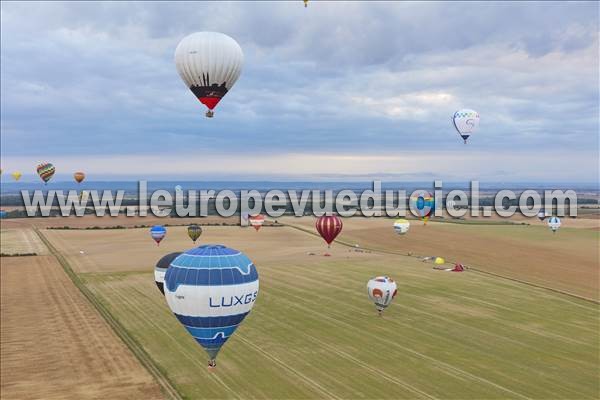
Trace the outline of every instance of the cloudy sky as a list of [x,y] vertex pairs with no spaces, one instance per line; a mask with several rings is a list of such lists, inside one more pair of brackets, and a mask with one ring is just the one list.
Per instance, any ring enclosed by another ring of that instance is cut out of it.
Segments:
[[[176,178],[201,180],[238,179],[352,179],[421,180],[435,178],[454,180],[588,182],[598,180],[599,134],[599,3],[477,3],[311,2],[305,10],[301,1],[269,2],[140,3],[61,3],[1,2],[1,144],[2,168],[31,174],[39,161],[51,161],[57,168],[57,176],[66,176],[79,169],[96,179]],[[174,48],[185,35],[197,31],[219,31],[234,37],[244,50],[245,62],[241,77],[217,108],[213,120],[204,117],[204,109],[179,78],[173,60]],[[454,110],[467,106],[481,113],[480,129],[465,147],[450,122]]]

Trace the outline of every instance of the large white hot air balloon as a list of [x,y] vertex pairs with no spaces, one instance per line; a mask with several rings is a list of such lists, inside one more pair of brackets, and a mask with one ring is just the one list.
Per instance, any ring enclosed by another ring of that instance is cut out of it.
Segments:
[[177,70],[181,78],[198,99],[202,103],[208,108],[206,117],[212,117],[214,108],[232,87],[239,77],[242,69],[243,61],[243,52],[238,43],[232,38],[222,33],[214,32],[196,32],[182,39],[175,51],[175,62]]
[[465,144],[467,143],[467,139],[478,129],[480,119],[479,115],[476,111],[469,109],[462,109],[455,112],[453,116],[453,122],[455,127],[459,134],[463,139]]
[[386,276],[380,276],[370,279],[367,285],[368,295],[372,302],[374,302],[380,316],[384,309],[388,307],[397,293],[397,286],[394,280]]

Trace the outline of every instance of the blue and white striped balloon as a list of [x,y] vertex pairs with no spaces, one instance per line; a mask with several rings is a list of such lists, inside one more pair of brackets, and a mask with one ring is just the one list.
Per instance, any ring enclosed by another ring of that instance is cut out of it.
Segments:
[[159,245],[160,243],[166,235],[167,232],[165,227],[164,227],[160,225],[155,225],[151,227],[150,233],[153,240]]
[[256,267],[248,257],[241,252],[221,245],[204,245],[184,252],[172,261],[165,275],[165,296],[168,304],[174,314],[192,336],[205,350],[210,358],[209,367],[214,367],[216,358],[221,348],[252,309],[257,297],[259,288],[259,280]]

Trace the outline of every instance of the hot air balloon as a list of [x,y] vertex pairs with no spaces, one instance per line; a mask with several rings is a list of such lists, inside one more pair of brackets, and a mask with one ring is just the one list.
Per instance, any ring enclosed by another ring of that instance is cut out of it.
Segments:
[[373,301],[380,316],[383,310],[389,306],[397,293],[397,286],[394,280],[386,276],[380,276],[370,279],[367,285],[368,297]]
[[83,172],[75,172],[74,175],[73,174],[75,180],[78,184],[82,182],[85,178],[85,173]]
[[265,218],[263,215],[259,214],[254,216],[249,216],[248,219],[251,226],[253,226],[256,231],[259,231],[263,224],[264,224]]
[[434,264],[437,265],[441,265],[445,264],[445,259],[441,257],[436,257],[434,261]]
[[393,226],[396,233],[400,235],[403,235],[407,233],[411,224],[405,219],[398,219],[394,221],[394,225]]
[[196,32],[182,39],[175,50],[175,62],[177,70],[181,78],[198,99],[202,103],[208,108],[207,117],[213,117],[213,110],[220,101],[228,92],[236,82],[240,75],[244,59],[242,49],[234,39],[222,33],[214,32]]
[[11,175],[15,181],[19,181],[22,175],[21,172],[17,171],[16,171],[11,174]]
[[421,217],[425,225],[427,222],[434,213],[435,209],[435,200],[432,194],[428,192],[423,190],[419,190],[411,195],[410,200],[410,207],[412,212]]
[[308,4],[308,1],[310,0],[303,0],[304,4],[305,9],[306,8]]
[[561,225],[561,219],[555,216],[551,216],[547,223],[549,227],[553,232],[554,233],[559,229]]
[[160,225],[156,225],[151,228],[150,232],[152,239],[156,242],[158,247],[159,244],[163,239],[166,235],[167,231],[166,232],[166,228]]
[[37,172],[40,177],[44,182],[46,184],[52,177],[55,173],[55,167],[50,163],[42,163],[37,166]]
[[342,220],[337,216],[331,216],[323,215],[317,219],[316,224],[316,228],[318,232],[321,236],[327,243],[329,247],[342,230],[343,226]]
[[188,235],[193,241],[195,243],[197,239],[201,236],[202,232],[202,228],[198,225],[196,224],[192,224],[188,226],[187,231]]
[[453,116],[453,122],[456,129],[459,134],[463,139],[465,144],[467,143],[467,139],[478,129],[480,119],[479,115],[476,111],[469,109],[462,109],[455,112]]
[[216,358],[221,348],[252,309],[257,297],[259,288],[259,280],[256,267],[248,257],[241,252],[222,245],[204,245],[185,252],[172,261],[165,275],[165,297],[170,308],[180,322],[209,355],[209,368],[216,367]]
[[164,296],[164,278],[168,268],[170,264],[175,258],[181,254],[181,252],[174,252],[168,254],[164,256],[156,263],[154,271],[155,282],[158,288]]
[[537,216],[540,221],[542,221],[546,218],[546,214],[544,210],[545,209],[541,209],[538,213]]

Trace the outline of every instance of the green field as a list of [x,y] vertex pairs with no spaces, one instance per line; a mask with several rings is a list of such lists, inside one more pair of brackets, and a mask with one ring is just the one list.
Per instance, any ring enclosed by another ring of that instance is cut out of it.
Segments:
[[[217,370],[209,372],[206,367],[206,355],[174,318],[154,283],[150,267],[143,271],[79,273],[86,285],[119,321],[185,398],[440,398],[451,399],[531,398],[598,399],[600,387],[599,352],[600,305],[472,271],[460,274],[435,271],[413,258],[393,255],[369,254],[358,257],[339,249],[331,258],[315,256],[308,262],[284,254],[257,262],[261,288],[256,307],[220,353]],[[370,277],[383,274],[392,275],[399,283],[399,296],[380,318],[366,297],[365,284]],[[277,234],[283,242],[289,228],[277,228]],[[314,238],[316,249],[322,249],[319,239]],[[240,229],[230,228],[232,235],[239,235]]]

